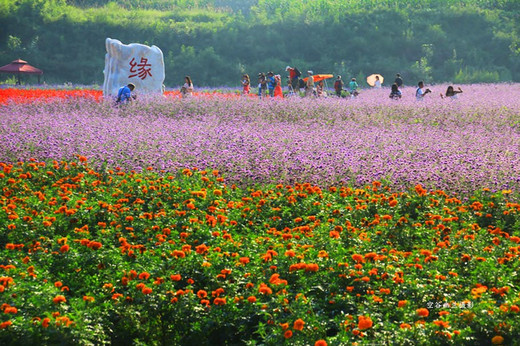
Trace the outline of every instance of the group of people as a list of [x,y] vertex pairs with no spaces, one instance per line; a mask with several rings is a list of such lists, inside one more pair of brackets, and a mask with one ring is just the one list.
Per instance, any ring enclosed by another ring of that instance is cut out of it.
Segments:
[[[307,78],[301,79],[301,73],[297,68],[288,66],[287,65],[286,70],[289,74],[287,83],[289,90],[289,95],[293,95],[304,89],[306,97],[312,96],[321,97],[324,95],[324,85],[323,80],[319,80],[316,86],[312,70],[307,71]],[[259,98],[270,97],[278,97],[283,98],[282,84],[281,75],[276,75],[271,71],[267,73],[258,73],[258,94]],[[348,89],[344,89],[344,84],[341,76],[337,75],[334,85],[335,94],[339,97],[343,97],[343,91],[347,91],[351,98],[356,98],[359,94],[359,86],[355,78],[352,78],[348,84]],[[134,84],[130,83],[118,89],[116,104],[124,104],[136,98],[132,93],[135,88]],[[391,86],[391,91],[389,97],[394,100],[398,100],[402,98],[402,93],[400,89],[403,85],[403,80],[399,72]],[[183,98],[191,96],[194,90],[192,81],[189,76],[185,76],[185,82],[180,91]],[[429,88],[425,88],[424,81],[419,81],[415,94],[416,100],[423,100],[426,95],[432,92]],[[457,90],[452,86],[448,86],[445,94],[440,94],[442,99],[447,98],[454,99],[458,97],[457,95],[463,92],[459,86]],[[243,74],[241,82],[243,89],[242,93],[246,95],[250,93],[251,89],[251,83],[250,78],[247,74]],[[381,82],[378,76],[376,76],[374,87],[381,88]]]
[[[278,74],[276,75],[271,71],[266,74],[262,72],[258,74],[258,95],[260,99],[267,96],[274,97],[279,97],[283,98],[283,94],[281,82],[281,76]],[[241,81],[243,88],[243,94],[250,94],[250,83],[251,85],[250,77],[246,74],[244,74]]]

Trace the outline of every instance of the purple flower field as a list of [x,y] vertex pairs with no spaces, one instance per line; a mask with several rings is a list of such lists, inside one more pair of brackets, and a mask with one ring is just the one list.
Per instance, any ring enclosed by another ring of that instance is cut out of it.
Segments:
[[0,107],[0,161],[11,162],[33,158],[39,160],[68,160],[79,154],[87,157],[92,166],[122,167],[126,170],[141,170],[151,166],[159,170],[175,171],[187,167],[220,170],[228,182],[237,184],[310,182],[325,186],[343,183],[361,185],[377,180],[387,181],[396,188],[407,188],[418,183],[430,188],[440,188],[451,192],[468,193],[484,188],[520,190],[520,84],[501,84],[497,85],[465,85],[457,100],[441,99],[439,94],[446,91],[446,85],[430,87],[434,91],[421,102],[414,99],[415,87],[404,88],[402,101],[388,99],[389,89],[363,91],[356,100],[338,98],[310,99],[299,98],[258,100],[253,98],[219,97],[194,97],[190,99],[156,98],[141,99],[127,107],[115,108],[109,103],[83,99],[25,104],[11,103]]

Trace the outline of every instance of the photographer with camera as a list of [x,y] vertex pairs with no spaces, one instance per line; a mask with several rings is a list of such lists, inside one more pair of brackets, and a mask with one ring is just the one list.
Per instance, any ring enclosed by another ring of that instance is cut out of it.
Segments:
[[429,93],[431,93],[431,90],[427,88],[428,89],[424,89],[424,83],[425,82],[421,81],[418,83],[418,87],[416,91],[416,99],[419,101],[423,100],[424,96]]

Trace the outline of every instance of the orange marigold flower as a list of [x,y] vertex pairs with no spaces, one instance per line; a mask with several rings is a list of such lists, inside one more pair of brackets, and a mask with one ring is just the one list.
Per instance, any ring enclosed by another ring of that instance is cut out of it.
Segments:
[[42,325],[45,329],[46,328],[48,327],[51,320],[49,319],[51,318],[44,318],[42,321]]
[[287,339],[291,338],[293,336],[293,332],[290,330],[286,330],[284,333],[284,338]]
[[259,288],[258,292],[264,294],[268,295],[272,294],[272,292],[271,288],[266,285],[267,284],[262,283]]
[[491,344],[498,345],[503,344],[504,340],[505,339],[501,336],[497,335],[498,336],[494,336],[491,341],[493,343]]
[[305,322],[301,319],[297,319],[294,323],[293,325],[293,329],[300,331],[303,330]]
[[143,272],[139,274],[139,279],[143,280],[147,280],[150,276],[150,274],[146,272]]
[[364,316],[359,316],[358,319],[358,328],[361,330],[368,329],[372,327],[373,325],[373,323],[370,317]]
[[258,299],[254,296],[250,296],[246,299],[251,303],[255,303],[257,300]]
[[445,321],[437,320],[436,320],[432,322],[434,323],[434,324],[440,327],[447,328],[449,327],[449,323]]
[[90,248],[94,250],[97,250],[101,248],[102,246],[103,245],[99,242],[93,241],[91,241],[88,246]]
[[328,345],[326,341],[324,340],[319,340],[315,342],[315,346],[326,346]]
[[4,314],[16,314],[18,311],[16,307],[9,306],[4,309]]
[[402,323],[400,326],[401,329],[410,329],[411,327],[411,325],[406,323]]
[[407,304],[407,300],[401,300],[398,302],[398,306],[399,308],[405,306]]
[[305,271],[308,272],[317,272],[319,270],[319,266],[316,264],[310,263],[312,264],[307,264],[305,268]]
[[176,281],[180,281],[181,279],[181,275],[179,274],[174,274],[170,276],[171,280]]
[[355,254],[351,256],[353,260],[357,262],[358,263],[360,263],[364,262],[364,257],[361,255],[359,254]]
[[60,247],[60,252],[63,253],[68,252],[70,248],[69,245],[66,244]]
[[58,295],[54,298],[53,299],[53,303],[56,304],[60,303],[65,302],[67,301],[65,297],[62,295]]
[[197,292],[197,296],[202,299],[202,298],[206,298],[207,296],[207,292],[204,290],[200,290]]
[[419,316],[423,317],[427,317],[429,314],[429,310],[425,308],[420,308],[416,310],[416,312]]
[[519,306],[515,305],[513,305],[510,307],[510,311],[512,312],[516,312],[516,313],[520,312],[520,310]]
[[226,303],[226,298],[222,298],[218,297],[216,298],[215,298],[213,303],[215,304],[213,305],[225,305]]
[[146,294],[151,294],[153,290],[151,289],[153,288],[146,287],[144,289],[143,287],[142,293],[148,295]]
[[12,325],[12,321],[8,320],[10,321],[6,321],[0,324],[0,329],[4,329],[7,328],[7,327]]

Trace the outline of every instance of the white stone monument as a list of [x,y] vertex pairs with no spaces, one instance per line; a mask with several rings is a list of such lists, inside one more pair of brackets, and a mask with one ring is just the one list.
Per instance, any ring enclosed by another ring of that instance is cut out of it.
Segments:
[[162,94],[163,90],[163,84],[165,77],[164,61],[162,52],[155,44],[151,47],[141,44],[134,43],[126,45],[115,39],[106,38],[106,49],[104,75],[103,93],[105,97],[110,96],[116,96],[119,88],[130,83],[135,84],[137,94],[150,94],[155,93]]

